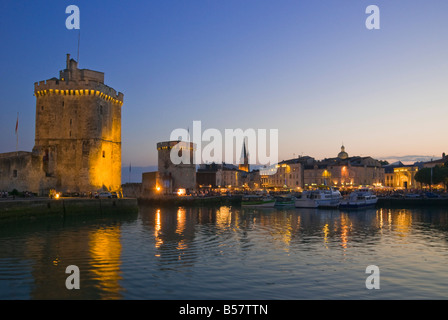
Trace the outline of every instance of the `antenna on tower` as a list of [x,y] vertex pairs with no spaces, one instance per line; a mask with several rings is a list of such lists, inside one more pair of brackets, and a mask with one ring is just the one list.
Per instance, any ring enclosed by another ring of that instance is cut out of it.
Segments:
[[79,55],[80,41],[80,30],[79,28],[78,39],[78,43],[77,56],[77,60],[79,66]]

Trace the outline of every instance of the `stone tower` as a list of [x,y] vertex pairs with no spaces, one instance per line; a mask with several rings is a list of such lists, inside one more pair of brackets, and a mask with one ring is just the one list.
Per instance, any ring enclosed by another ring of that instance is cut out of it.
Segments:
[[123,102],[123,94],[104,84],[104,73],[86,69],[78,69],[78,63],[67,54],[66,68],[59,73],[59,77],[35,83],[36,111],[35,144],[33,154],[38,155],[45,178],[41,182],[40,189],[54,188],[58,191],[75,192],[92,192],[101,190],[118,191],[121,186],[121,109]]
[[[175,192],[180,188],[184,188],[191,192],[196,189],[196,166],[193,160],[193,156],[196,148],[195,144],[191,142],[179,141],[166,141],[157,143],[158,157],[158,165],[159,185],[163,188],[163,192],[169,194]],[[171,160],[171,154],[173,148],[180,157],[184,157],[186,163],[174,164]]]

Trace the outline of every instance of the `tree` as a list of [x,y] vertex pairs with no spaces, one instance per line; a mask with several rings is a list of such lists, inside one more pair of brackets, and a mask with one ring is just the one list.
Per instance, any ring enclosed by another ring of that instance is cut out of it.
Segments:
[[415,175],[415,180],[420,183],[422,184],[429,185],[431,184],[431,168],[421,168]]
[[432,168],[424,168],[418,171],[415,176],[415,180],[420,183],[422,184],[429,185],[436,185],[442,183],[446,186],[444,187],[447,188],[448,184],[448,166],[438,167],[440,166],[436,166]]
[[441,181],[444,185],[446,191],[448,188],[448,167],[446,163],[445,162],[445,166],[440,168],[441,173],[441,177],[442,181]]

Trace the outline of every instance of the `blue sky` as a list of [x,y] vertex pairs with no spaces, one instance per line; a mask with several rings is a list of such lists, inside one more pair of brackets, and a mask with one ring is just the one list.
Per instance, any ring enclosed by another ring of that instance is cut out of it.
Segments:
[[[193,121],[200,120],[203,128],[232,129],[279,129],[279,160],[303,154],[320,158],[336,156],[343,140],[349,155],[370,155],[380,159],[391,156],[418,155],[439,156],[448,149],[445,129],[448,117],[448,18],[448,2],[444,0],[416,1],[409,0],[379,1],[322,0],[318,1],[281,0],[101,1],[22,1],[2,0],[0,4],[1,73],[0,82],[0,152],[14,151],[16,147],[14,128],[19,111],[19,150],[30,151],[34,144],[35,99],[33,95],[34,82],[54,78],[65,65],[65,54],[70,53],[76,60],[78,31],[65,29],[66,7],[74,3],[81,11],[81,34],[79,67],[105,72],[105,83],[124,94],[125,100],[122,111],[122,165],[147,166],[157,164],[156,142],[168,140],[172,129],[192,127]],[[373,3],[380,8],[381,30],[367,30],[365,8]]]

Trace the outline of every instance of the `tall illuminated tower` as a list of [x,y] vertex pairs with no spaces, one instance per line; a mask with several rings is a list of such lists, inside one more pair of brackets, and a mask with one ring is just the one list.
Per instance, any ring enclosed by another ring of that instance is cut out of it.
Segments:
[[37,155],[45,177],[41,182],[41,188],[54,188],[61,191],[76,192],[98,191],[104,189],[112,191],[119,190],[121,186],[121,109],[123,102],[123,94],[104,84],[104,73],[87,69],[78,69],[78,63],[67,54],[66,68],[59,73],[59,77],[35,83],[36,111],[35,144],[33,154]]

